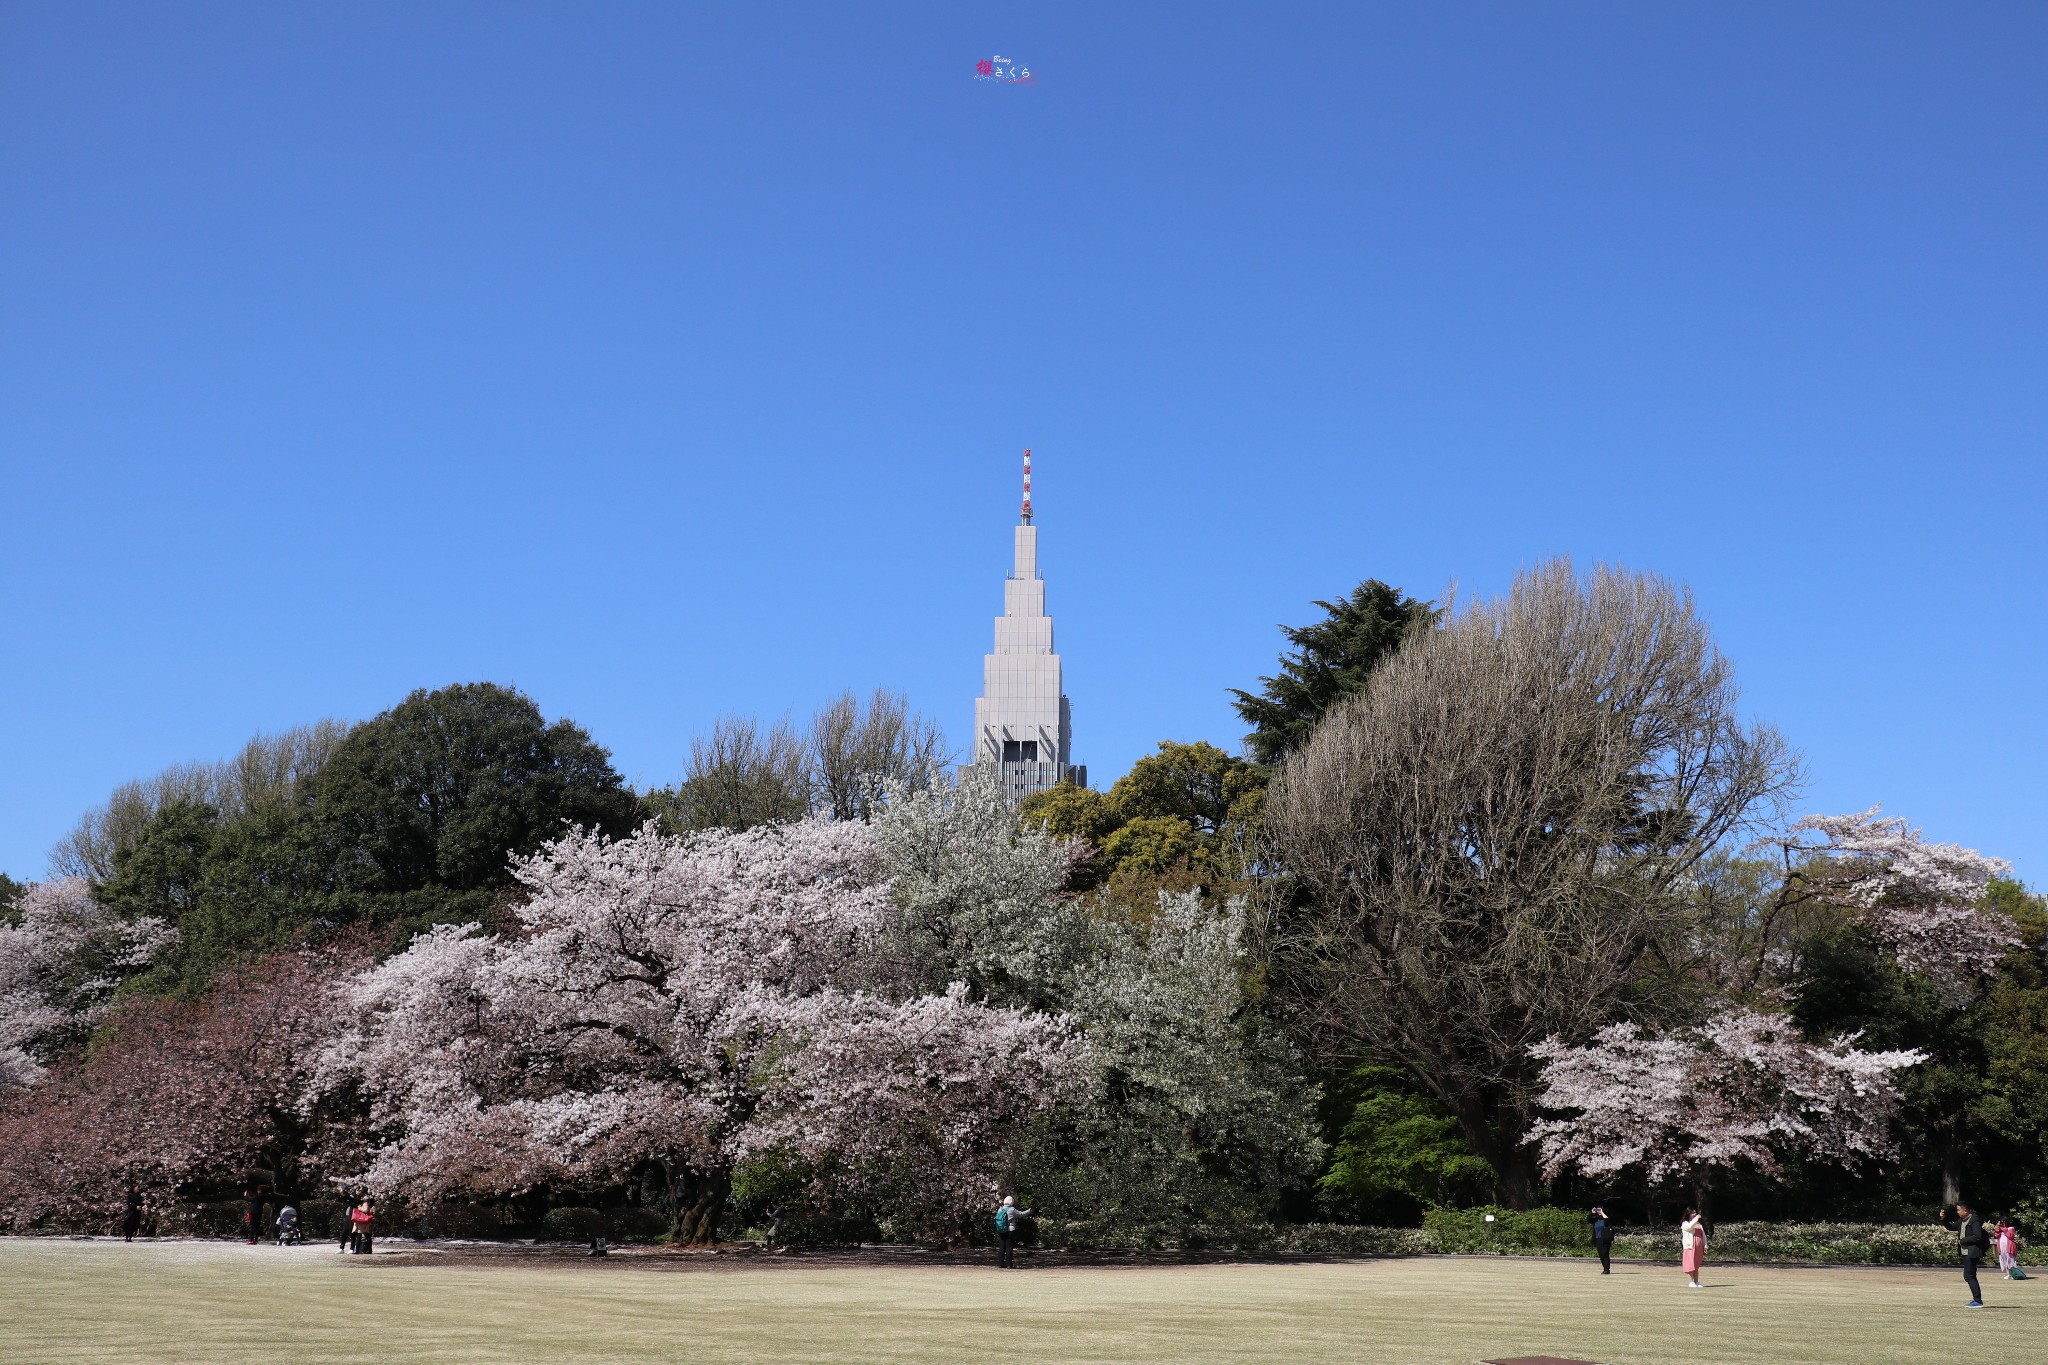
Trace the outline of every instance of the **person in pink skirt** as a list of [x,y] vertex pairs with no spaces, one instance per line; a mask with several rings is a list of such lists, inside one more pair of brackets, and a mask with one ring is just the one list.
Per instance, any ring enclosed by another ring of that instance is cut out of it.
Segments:
[[1703,1288],[1700,1277],[1707,1246],[1707,1241],[1703,1219],[1697,1209],[1689,1208],[1685,1221],[1681,1224],[1682,1267],[1688,1276],[1690,1288]]

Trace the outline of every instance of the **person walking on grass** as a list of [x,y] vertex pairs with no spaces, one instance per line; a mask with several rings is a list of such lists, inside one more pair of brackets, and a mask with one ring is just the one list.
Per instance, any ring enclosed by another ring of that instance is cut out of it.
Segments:
[[132,1243],[142,1224],[143,1208],[143,1199],[138,1189],[131,1185],[126,1190],[124,1215],[122,1222],[124,1241]]
[[1600,1261],[1602,1275],[1611,1274],[1610,1255],[1615,1233],[1613,1224],[1602,1206],[1594,1206],[1589,1215],[1591,1224],[1592,1242]]
[[1689,1278],[1689,1288],[1703,1288],[1700,1277],[1707,1248],[1707,1240],[1704,1222],[1698,1209],[1688,1208],[1686,1218],[1681,1226],[1682,1254],[1682,1267]]
[[1945,1209],[1937,1216],[1941,1225],[1957,1233],[1964,1278],[1972,1296],[1965,1307],[1982,1308],[1983,1304],[1977,1272],[1979,1264],[1990,1246],[1990,1236],[1968,1204],[1958,1202],[1951,1213]]
[[1019,1230],[1020,1220],[1031,1213],[1030,1209],[1016,1208],[1014,1196],[1005,1195],[996,1211],[995,1220],[999,1250],[999,1268],[1015,1268],[1014,1255],[1014,1242]]
[[353,1220],[353,1214],[360,1201],[350,1201],[344,1205],[340,1219],[337,1254],[346,1254],[351,1250],[355,1237],[355,1226]]

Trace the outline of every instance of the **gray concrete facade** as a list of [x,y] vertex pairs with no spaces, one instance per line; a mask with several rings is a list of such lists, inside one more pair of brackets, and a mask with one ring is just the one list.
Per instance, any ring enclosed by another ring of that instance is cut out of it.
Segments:
[[1054,647],[1052,619],[1045,612],[1044,582],[1038,571],[1037,528],[1031,524],[1027,457],[1027,494],[1021,521],[1014,529],[1014,566],[1004,585],[1004,613],[995,619],[994,651],[985,656],[983,693],[975,703],[975,765],[994,764],[1001,770],[1005,787],[1018,799],[1067,779],[1086,786],[1086,768],[1071,762],[1071,707],[1063,691],[1062,662]]

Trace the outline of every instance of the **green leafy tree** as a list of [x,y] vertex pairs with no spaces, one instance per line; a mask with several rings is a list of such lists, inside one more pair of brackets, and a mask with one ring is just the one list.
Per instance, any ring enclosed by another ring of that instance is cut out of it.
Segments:
[[416,691],[399,705],[350,731],[307,784],[306,809],[316,839],[333,857],[335,908],[353,918],[406,929],[479,918],[509,881],[508,858],[533,851],[572,824],[619,835],[630,832],[640,816],[639,803],[610,764],[608,752],[568,719],[548,723],[530,697],[490,682]]
[[1183,864],[1194,870],[1207,870],[1207,851],[1191,825],[1178,817],[1149,815],[1127,820],[1107,837],[1103,845],[1103,854],[1114,873],[1142,879],[1160,878]]
[[1993,882],[1990,902],[2011,916],[2022,937],[1983,992],[1959,992],[1951,982],[1903,970],[1868,926],[1841,918],[1823,921],[1797,944],[1794,1017],[1811,1038],[1860,1031],[1866,1049],[1918,1047],[1930,1057],[1901,1077],[1904,1162],[1897,1172],[1893,1202],[1907,1208],[1965,1197],[1988,1206],[2008,1207],[2022,1198],[2048,1195],[2040,1170],[2048,1149],[2048,978],[2042,959],[2048,947],[2048,910],[2013,881]]
[[1295,650],[1281,659],[1277,676],[1260,678],[1261,690],[1257,695],[1233,688],[1236,711],[1253,729],[1245,741],[1256,762],[1274,766],[1306,739],[1330,705],[1340,698],[1362,691],[1371,672],[1411,634],[1433,624],[1439,613],[1429,602],[1415,600],[1377,579],[1367,579],[1337,602],[1316,601],[1327,614],[1324,620],[1302,627],[1280,627]]
[[114,851],[114,874],[96,888],[96,897],[126,917],[157,916],[177,926],[177,942],[135,983],[138,990],[192,995],[203,989],[223,967],[264,950],[301,944],[317,937],[337,913],[331,854],[318,846],[302,813],[285,807],[266,808],[229,820],[211,805],[180,799],[157,809],[134,840]]
[[1084,840],[1096,854],[1077,867],[1072,889],[1085,891],[1109,882],[1113,898],[1148,912],[1159,890],[1215,889],[1242,876],[1261,812],[1267,778],[1263,770],[1206,742],[1186,744],[1165,740],[1104,794],[1065,783],[1027,798],[1020,810],[1021,820],[1059,838]]
[[1340,1121],[1327,1170],[1317,1184],[1319,1200],[1330,1213],[1344,1220],[1387,1225],[1412,1225],[1426,1207],[1459,1205],[1481,1201],[1492,1184],[1492,1167],[1469,1148],[1453,1115],[1407,1085],[1398,1070],[1364,1066],[1332,1090]]
[[1242,823],[1266,787],[1266,777],[1257,766],[1203,741],[1190,744],[1163,741],[1156,752],[1138,760],[1110,790],[1107,802],[1120,820],[1163,817],[1179,819],[1198,835],[1212,837],[1222,834],[1233,822]]
[[1117,827],[1119,821],[1104,793],[1064,781],[1052,787],[1026,797],[1020,807],[1020,820],[1060,839],[1081,839],[1096,847]]
[[0,872],[0,924],[17,922],[16,904],[20,897],[28,888],[27,884],[18,881]]

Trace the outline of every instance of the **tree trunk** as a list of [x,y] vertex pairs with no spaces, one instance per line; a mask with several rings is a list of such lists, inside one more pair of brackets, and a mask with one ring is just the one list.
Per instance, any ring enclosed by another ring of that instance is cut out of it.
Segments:
[[1535,1207],[1539,1182],[1534,1155],[1520,1139],[1525,1126],[1513,1122],[1512,1116],[1493,1112],[1484,1101],[1475,1097],[1454,1106],[1461,1132],[1474,1152],[1488,1162],[1494,1171],[1496,1199],[1505,1206],[1517,1210],[1527,1210]]
[[1941,1169],[1942,1193],[1942,1202],[1944,1209],[1954,1206],[1962,1199],[1961,1177],[1963,1155],[1960,1144],[1951,1134],[1944,1139]]
[[1710,1169],[1702,1167],[1694,1172],[1694,1193],[1695,1207],[1702,1221],[1708,1226],[1712,1226],[1711,1204],[1712,1186]]
[[702,1172],[686,1168],[679,1174],[667,1172],[672,1240],[690,1246],[715,1246],[726,1199],[730,1191],[730,1171]]

